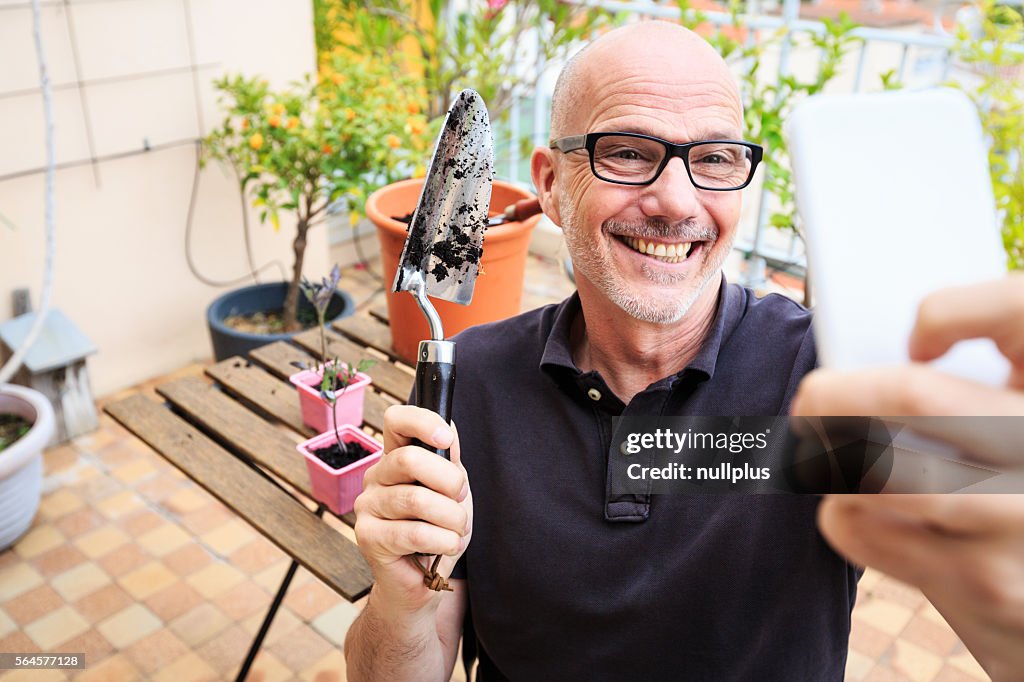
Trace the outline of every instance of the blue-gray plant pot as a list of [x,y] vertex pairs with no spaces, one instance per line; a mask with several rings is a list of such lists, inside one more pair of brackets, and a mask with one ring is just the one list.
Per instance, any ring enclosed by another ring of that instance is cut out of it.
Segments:
[[[216,362],[235,356],[246,357],[251,350],[278,340],[287,340],[300,332],[262,335],[241,332],[225,325],[224,320],[231,315],[278,311],[282,308],[288,285],[284,281],[254,285],[230,291],[213,301],[207,309],[207,320]],[[350,295],[337,289],[328,309],[326,318],[329,322],[351,315],[356,308]],[[300,316],[303,310],[313,312],[312,306],[300,295]]]

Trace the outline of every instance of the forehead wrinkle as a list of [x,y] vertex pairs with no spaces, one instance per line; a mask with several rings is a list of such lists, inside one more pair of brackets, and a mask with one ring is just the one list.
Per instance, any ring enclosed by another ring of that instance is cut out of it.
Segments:
[[742,132],[742,114],[738,101],[728,96],[729,89],[716,81],[694,82],[682,88],[662,88],[662,93],[653,93],[648,89],[617,89],[614,93],[601,98],[591,107],[581,107],[581,111],[590,111],[578,133],[612,129],[601,124],[623,118],[628,119],[631,126],[645,122],[656,130],[674,129],[682,125],[695,131],[724,128]]

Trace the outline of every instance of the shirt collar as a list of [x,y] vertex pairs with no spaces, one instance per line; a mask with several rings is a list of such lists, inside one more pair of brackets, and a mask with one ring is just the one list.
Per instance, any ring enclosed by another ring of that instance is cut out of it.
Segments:
[[[696,355],[677,377],[689,371],[700,372],[710,379],[714,374],[717,361],[724,343],[737,326],[742,316],[743,294],[741,287],[727,282],[723,272],[719,292],[715,317],[705,339]],[[582,309],[578,292],[575,292],[556,307],[552,325],[547,337],[539,368],[554,378],[561,371],[570,370],[575,376],[581,373],[572,358],[570,340],[572,324]]]

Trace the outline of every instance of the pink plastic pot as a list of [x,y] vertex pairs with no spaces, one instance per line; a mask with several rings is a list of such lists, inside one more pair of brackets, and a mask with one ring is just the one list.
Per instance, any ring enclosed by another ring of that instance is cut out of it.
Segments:
[[[331,414],[331,405],[320,397],[319,391],[323,376],[322,370],[305,370],[291,376],[288,380],[298,388],[303,423],[321,433],[333,429],[334,425]],[[338,427],[345,423],[359,427],[363,422],[364,390],[372,382],[369,376],[360,372],[355,380],[336,401],[335,408]]]
[[313,494],[315,499],[324,504],[333,512],[339,515],[353,511],[355,498],[363,491],[363,477],[366,470],[381,458],[383,451],[383,444],[353,426],[339,426],[338,432],[343,443],[357,441],[373,454],[367,456],[340,469],[332,469],[312,452],[337,442],[337,438],[333,429],[297,445],[297,449],[305,457]]

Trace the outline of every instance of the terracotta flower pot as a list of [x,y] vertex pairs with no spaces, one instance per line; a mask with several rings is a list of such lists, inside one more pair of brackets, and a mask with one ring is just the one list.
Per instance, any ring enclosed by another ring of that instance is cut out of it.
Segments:
[[304,424],[321,432],[325,432],[333,428],[334,423],[352,425],[358,428],[363,422],[364,395],[365,389],[371,382],[371,378],[363,373],[357,373],[357,377],[336,400],[333,407],[336,417],[336,423],[332,416],[332,405],[320,397],[320,386],[323,379],[323,371],[310,369],[299,372],[289,377],[290,381],[298,390],[301,411]]
[[353,511],[355,498],[363,491],[363,477],[366,470],[381,458],[383,451],[383,444],[353,426],[345,425],[338,428],[342,443],[356,441],[370,451],[370,455],[339,469],[333,469],[315,455],[313,451],[337,443],[337,437],[333,429],[297,445],[297,449],[305,457],[314,498],[325,505],[334,513],[340,515]]
[[[504,319],[519,313],[526,260],[532,230],[540,219],[539,214],[526,220],[489,228],[485,233],[481,270],[476,282],[472,304],[465,306],[435,299],[433,301],[442,320],[445,334],[449,337],[470,326]],[[406,292],[394,293],[390,290],[406,238],[408,225],[393,218],[410,214],[415,208],[421,192],[422,178],[393,183],[371,194],[366,203],[366,213],[378,228],[384,280],[388,288],[386,293],[393,347],[397,354],[411,362],[415,360],[419,341],[430,337],[428,325],[412,296]],[[490,212],[493,216],[518,200],[533,198],[532,194],[506,182],[494,181],[491,200]]]

